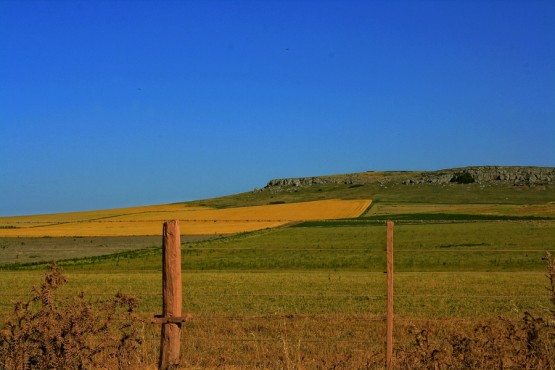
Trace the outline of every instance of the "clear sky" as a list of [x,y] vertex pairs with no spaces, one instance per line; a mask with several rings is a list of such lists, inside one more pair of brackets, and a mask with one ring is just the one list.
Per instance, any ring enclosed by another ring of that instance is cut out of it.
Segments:
[[372,170],[431,170],[472,165],[516,165],[555,166],[555,1],[453,1],[292,1],[0,1],[0,215],[48,213],[176,202],[231,194],[263,187],[270,178],[323,175]]

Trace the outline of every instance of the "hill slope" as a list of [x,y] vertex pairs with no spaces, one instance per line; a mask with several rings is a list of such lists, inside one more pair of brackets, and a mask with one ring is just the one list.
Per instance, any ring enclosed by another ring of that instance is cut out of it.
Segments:
[[[201,239],[214,238],[216,233],[238,232],[282,225],[288,221],[313,219],[359,217],[361,221],[392,220],[423,224],[440,222],[494,220],[552,220],[531,223],[543,230],[555,221],[555,185],[531,183],[518,185],[503,180],[481,181],[465,184],[441,181],[452,174],[464,172],[461,168],[430,172],[369,172],[308,178],[304,180],[270,181],[265,188],[223,197],[184,203],[53,215],[40,215],[15,218],[0,218],[0,247],[3,251],[2,263],[16,262],[21,263],[45,260],[54,257],[60,259],[100,255],[158,245],[162,221],[175,218],[182,220],[183,240],[191,240],[191,234],[205,234]],[[339,221],[313,222],[314,226],[336,227],[369,225],[365,222]],[[158,235],[154,237],[97,237],[101,235],[146,235]],[[59,238],[35,239],[47,235],[65,236]],[[355,200],[355,202],[336,202],[329,199]],[[371,207],[367,208],[369,199],[373,199]],[[24,234],[36,238],[21,238]],[[301,213],[314,210],[311,215]],[[311,226],[304,223],[296,226]],[[339,209],[345,206],[344,212]]]
[[[186,234],[223,234],[249,231],[279,226],[291,221],[329,219],[366,216],[376,218],[394,215],[418,215],[424,219],[429,219],[429,214],[433,214],[436,220],[442,214],[450,220],[455,215],[471,215],[513,217],[555,217],[555,168],[482,166],[426,172],[367,172],[325,176],[270,180],[265,188],[249,192],[201,201],[122,209],[20,217],[0,217],[0,236],[107,236],[158,235],[161,222],[168,219],[180,219],[187,222]],[[351,203],[358,211],[350,212]],[[374,200],[372,206],[368,208],[370,199]],[[367,208],[365,215],[360,213]],[[345,202],[331,201],[339,199]]]
[[[547,204],[555,201],[555,167],[521,167],[481,166],[449,169],[434,171],[392,171],[378,172],[370,171],[357,173],[311,177],[276,179],[270,180],[265,188],[228,196],[186,203],[190,205],[200,205],[221,208],[269,204],[279,202],[298,202],[327,199],[372,199],[375,206],[380,203],[473,204],[499,204],[514,205]],[[471,182],[463,183],[471,178]]]

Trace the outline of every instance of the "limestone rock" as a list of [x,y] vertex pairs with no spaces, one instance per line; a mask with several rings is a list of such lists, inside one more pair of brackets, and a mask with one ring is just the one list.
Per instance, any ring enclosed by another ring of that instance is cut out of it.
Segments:
[[393,171],[389,172],[375,172],[371,171],[341,175],[274,179],[269,181],[265,188],[269,189],[296,188],[315,185],[337,184],[356,185],[361,185],[378,182],[383,185],[388,183],[411,184],[445,184],[458,183],[462,184],[472,182],[483,184],[501,184],[534,186],[539,185],[555,185],[555,167],[507,166],[472,166],[469,167],[446,169],[436,171],[414,172]]

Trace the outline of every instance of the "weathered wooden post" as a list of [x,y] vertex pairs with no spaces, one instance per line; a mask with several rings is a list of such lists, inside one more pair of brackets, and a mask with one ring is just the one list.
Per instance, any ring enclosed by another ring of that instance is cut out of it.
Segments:
[[155,318],[152,322],[162,324],[161,335],[161,342],[159,364],[159,370],[177,369],[180,361],[180,346],[181,326],[187,319],[182,316],[182,288],[181,265],[181,250],[179,220],[174,220],[163,223],[163,257],[162,278],[163,300],[163,311],[162,315]]
[[393,357],[393,229],[394,223],[391,221],[387,221],[387,275],[388,285],[387,300],[387,337],[386,360],[386,369],[390,370],[393,369],[393,365],[392,361]]

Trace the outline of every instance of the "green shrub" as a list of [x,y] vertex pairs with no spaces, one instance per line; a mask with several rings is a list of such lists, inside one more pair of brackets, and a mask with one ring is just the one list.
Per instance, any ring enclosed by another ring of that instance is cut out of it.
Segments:
[[466,171],[462,171],[464,172],[458,172],[454,174],[450,181],[450,182],[454,182],[460,184],[465,184],[474,183],[475,181],[472,175],[468,172]]

